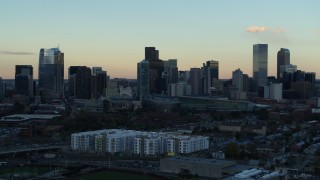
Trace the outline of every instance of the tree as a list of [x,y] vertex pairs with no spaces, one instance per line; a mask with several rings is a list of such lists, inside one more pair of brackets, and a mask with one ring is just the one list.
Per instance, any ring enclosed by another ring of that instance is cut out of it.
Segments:
[[232,142],[228,144],[227,145],[225,149],[226,151],[226,156],[230,158],[230,157],[232,158],[239,157],[240,153],[240,149],[237,144],[237,143]]

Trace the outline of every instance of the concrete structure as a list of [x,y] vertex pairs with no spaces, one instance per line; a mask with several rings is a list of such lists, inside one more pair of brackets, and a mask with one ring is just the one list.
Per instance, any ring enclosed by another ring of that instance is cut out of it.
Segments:
[[132,89],[129,85],[128,87],[119,86],[119,96],[122,98],[132,98],[133,96]]
[[106,90],[106,92],[105,97],[109,98],[114,97],[119,97],[120,95],[118,87],[117,81],[113,80],[110,80],[108,83]]
[[268,67],[268,44],[257,44],[253,45],[253,78],[257,86],[259,87],[267,85]]
[[232,161],[222,160],[209,159],[197,158],[175,157],[172,157],[170,158],[165,158],[160,160],[160,171],[170,173],[187,173],[193,175],[199,175],[200,177],[215,178],[222,178],[224,175],[224,170],[232,166],[236,165],[236,162]]
[[271,84],[270,85],[270,99],[273,99],[278,101],[282,100],[282,83],[273,83]]
[[170,92],[169,90],[170,96],[186,96],[191,95],[191,85],[190,85],[185,82],[180,82],[178,83],[170,84]]

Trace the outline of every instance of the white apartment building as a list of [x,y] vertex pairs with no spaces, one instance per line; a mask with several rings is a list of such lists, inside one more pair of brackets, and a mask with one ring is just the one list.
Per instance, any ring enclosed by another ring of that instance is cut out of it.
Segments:
[[133,153],[137,155],[144,155],[148,156],[153,155],[158,155],[168,153],[179,153],[186,154],[207,149],[209,148],[209,142],[208,137],[200,136],[190,136],[168,133],[148,132],[144,132],[131,130],[109,129],[94,131],[75,133],[71,135],[71,146],[72,150],[80,151],[84,151],[107,152],[113,153],[120,152],[124,152]]
[[204,150],[209,148],[209,142],[208,137],[202,136],[190,136],[172,135],[168,138],[167,143],[167,152],[170,153],[176,153],[187,154],[192,153],[198,151]]
[[134,154],[141,155],[157,155],[165,153],[166,151],[165,146],[166,148],[166,135],[165,133],[145,132],[144,133],[134,139]]

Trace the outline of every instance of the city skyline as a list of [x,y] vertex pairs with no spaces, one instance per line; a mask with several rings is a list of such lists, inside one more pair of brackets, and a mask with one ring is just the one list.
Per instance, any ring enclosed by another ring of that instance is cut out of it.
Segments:
[[[233,70],[240,68],[246,74],[252,75],[252,45],[260,43],[268,44],[268,76],[276,76],[277,54],[280,48],[286,48],[290,50],[291,58],[291,64],[297,65],[299,69],[306,71],[320,73],[317,67],[319,55],[317,49],[320,36],[320,27],[316,25],[320,14],[316,8],[319,1],[311,1],[281,2],[274,1],[262,2],[249,1],[243,2],[232,2],[233,6],[229,6],[231,2],[223,1],[204,1],[200,2],[184,1],[175,1],[149,2],[145,1],[133,2],[129,1],[113,2],[96,1],[92,3],[82,1],[70,2],[59,1],[51,2],[41,2],[35,1],[21,2],[17,1],[3,2],[0,8],[0,19],[4,26],[0,29],[1,39],[0,50],[0,77],[14,79],[14,71],[15,65],[32,65],[34,69],[34,78],[37,79],[39,54],[39,49],[59,46],[65,54],[65,77],[67,77],[67,68],[71,66],[86,66],[90,67],[99,66],[106,70],[111,77],[136,78],[137,72],[136,64],[144,58],[144,47],[155,47],[160,50],[159,57],[164,60],[177,59],[179,70],[189,70],[194,67],[201,67],[202,63],[210,59],[219,61],[221,79],[231,78]],[[283,7],[287,7],[287,11],[283,14]]]

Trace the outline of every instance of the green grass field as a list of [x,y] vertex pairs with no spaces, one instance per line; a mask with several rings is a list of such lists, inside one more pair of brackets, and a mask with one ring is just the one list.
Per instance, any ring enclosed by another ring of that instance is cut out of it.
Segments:
[[5,178],[15,175],[17,175],[21,177],[26,177],[35,176],[36,174],[40,175],[50,171],[51,170],[47,167],[12,167],[0,167],[0,178]]

